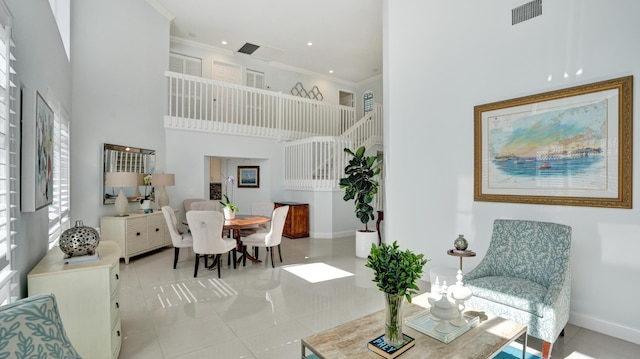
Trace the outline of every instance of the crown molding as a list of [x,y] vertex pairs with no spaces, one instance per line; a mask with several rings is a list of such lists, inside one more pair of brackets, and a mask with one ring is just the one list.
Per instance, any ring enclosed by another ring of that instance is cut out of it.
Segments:
[[164,17],[171,23],[175,19],[175,15],[155,0],[146,0],[148,4]]

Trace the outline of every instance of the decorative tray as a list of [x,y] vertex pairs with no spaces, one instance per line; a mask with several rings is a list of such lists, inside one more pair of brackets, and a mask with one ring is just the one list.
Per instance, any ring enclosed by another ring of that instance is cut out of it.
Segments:
[[409,327],[447,344],[465,333],[479,324],[479,317],[464,313],[463,316],[467,321],[466,325],[454,328],[450,333],[445,334],[433,329],[438,324],[439,320],[431,315],[429,308],[427,310],[406,319],[405,324]]

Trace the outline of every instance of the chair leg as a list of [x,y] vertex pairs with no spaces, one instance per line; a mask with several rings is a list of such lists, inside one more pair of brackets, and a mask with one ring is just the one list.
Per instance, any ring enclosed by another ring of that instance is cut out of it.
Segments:
[[233,254],[233,268],[236,269],[237,255],[237,251],[235,248],[232,250]]
[[540,359],[548,359],[552,356],[550,356],[552,349],[553,343],[551,343],[546,341],[542,341],[542,358]]
[[275,268],[274,264],[274,260],[273,256],[274,250],[272,247],[270,251],[269,251],[270,253],[272,268]]
[[246,266],[246,262],[247,246],[245,245],[243,245],[243,266]]
[[564,327],[560,333],[560,336],[563,337],[565,336],[565,330]]
[[176,269],[177,263],[179,256],[179,247],[175,247],[174,250],[174,258],[173,269]]
[[218,278],[221,278],[221,267],[220,260],[221,254],[217,254],[216,257],[216,261],[218,264]]
[[259,256],[259,247],[256,246],[252,248],[254,248],[254,258],[258,258]]
[[[227,255],[228,259],[228,264],[226,265],[230,266],[231,262],[230,264],[231,256],[231,252],[228,252],[228,257]],[[235,268],[235,264],[234,262],[234,266]]]
[[278,245],[278,252],[281,263],[282,263],[281,248],[279,243]]
[[194,277],[197,277],[198,267],[199,267],[199,263],[200,257],[199,259],[199,254],[196,253],[195,256],[195,262]]

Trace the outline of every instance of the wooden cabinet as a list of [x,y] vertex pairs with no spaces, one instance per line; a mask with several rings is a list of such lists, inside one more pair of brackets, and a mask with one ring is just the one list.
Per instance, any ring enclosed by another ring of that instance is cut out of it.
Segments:
[[101,241],[97,249],[99,259],[92,262],[69,264],[64,264],[64,253],[57,247],[52,248],[28,275],[28,295],[50,292],[55,295],[60,315],[67,334],[73,345],[83,358],[112,359],[118,357],[121,346],[121,326],[119,298],[119,268],[120,248],[114,241]]
[[287,205],[290,207],[287,215],[283,232],[284,237],[293,238],[309,237],[309,205],[305,203],[289,202],[275,202],[275,208]]
[[130,257],[172,244],[171,239],[162,211],[158,211],[149,214],[131,214],[126,217],[105,216],[100,219],[101,240],[110,240],[116,242],[120,247],[122,257],[128,265]]

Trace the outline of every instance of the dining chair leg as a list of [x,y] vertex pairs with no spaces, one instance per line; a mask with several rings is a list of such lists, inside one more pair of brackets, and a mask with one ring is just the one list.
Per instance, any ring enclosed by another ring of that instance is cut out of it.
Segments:
[[247,246],[245,245],[242,246],[243,250],[243,266],[246,266],[246,260],[247,250]]
[[200,257],[199,259],[199,254],[196,253],[195,256],[195,262],[194,277],[197,277],[198,267],[199,267],[199,263]]
[[173,269],[176,269],[177,263],[179,256],[179,247],[175,247],[174,250],[174,258]]
[[255,246],[253,247],[254,249],[254,258],[259,258],[259,247]]
[[279,243],[278,245],[278,252],[281,263],[282,263],[281,247]]
[[216,256],[216,260],[218,264],[218,278],[221,278],[221,269],[220,260],[221,254],[217,254]]
[[269,251],[270,253],[272,268],[275,268],[274,263],[273,253],[274,251],[272,247],[270,251]]
[[237,255],[237,251],[235,248],[232,250],[233,254],[233,268],[236,269]]
[[[229,267],[231,263],[230,264],[231,258],[231,252],[228,252],[228,257],[227,255],[228,259],[227,264]],[[234,266],[235,268],[235,264],[234,262]]]

